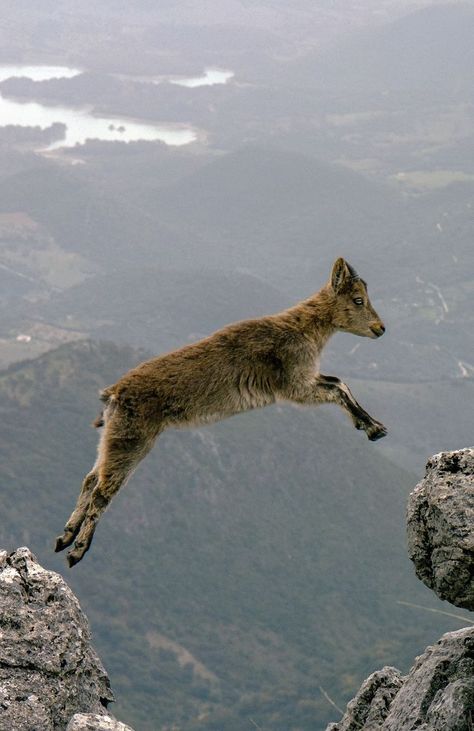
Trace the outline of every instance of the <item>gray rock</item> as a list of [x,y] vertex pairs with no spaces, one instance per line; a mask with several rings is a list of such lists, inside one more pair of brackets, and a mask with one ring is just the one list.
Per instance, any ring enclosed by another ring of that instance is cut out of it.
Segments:
[[97,655],[90,645],[91,638],[87,621],[76,598],[61,576],[40,566],[28,548],[21,548],[11,554],[0,550],[0,731],[64,731],[69,720],[75,713],[82,712],[103,715],[107,706],[113,699],[108,677]]
[[392,703],[388,717],[382,727],[383,731],[410,731],[414,729],[428,731],[472,731],[474,718],[474,627],[469,627],[455,632],[445,634],[436,645],[428,647],[422,655],[416,659],[415,664]]
[[355,697],[348,705],[346,712],[340,722],[328,726],[326,731],[365,731],[375,731],[381,729],[386,718],[393,699],[399,691],[403,683],[403,679],[399,671],[392,667],[384,667],[383,669],[375,672],[366,679]]
[[428,461],[425,478],[419,483],[409,498],[407,522],[409,556],[414,563],[417,576],[440,597],[457,606],[474,610],[474,448],[450,452],[443,452],[434,456]]
[[118,721],[110,716],[104,716],[93,714],[75,714],[68,724],[66,731],[134,731],[130,727]]
[[414,731],[471,731],[474,727],[474,626],[454,632],[445,634],[436,645],[428,647],[418,659],[406,678],[402,678],[397,670],[389,667],[373,674],[364,682],[355,698],[348,704],[346,713],[339,723],[329,725],[325,731]]

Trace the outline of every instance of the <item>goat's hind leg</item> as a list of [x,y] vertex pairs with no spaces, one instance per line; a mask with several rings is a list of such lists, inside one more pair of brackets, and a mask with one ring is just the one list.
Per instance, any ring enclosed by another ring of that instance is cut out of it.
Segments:
[[[97,451],[97,456],[93,467],[89,473],[84,478],[76,505],[64,528],[63,534],[57,537],[55,547],[56,552],[61,551],[71,545],[79,532],[83,521],[85,517],[92,493],[98,481],[98,466],[101,459],[105,438],[106,428],[100,435]],[[106,412],[111,410],[106,408],[94,423],[95,427],[104,426],[106,421],[104,417]]]
[[79,562],[90,547],[97,524],[112,498],[126,481],[134,469],[153,446],[154,438],[121,438],[113,437],[106,440],[100,462],[98,466],[98,480],[92,491],[83,520],[72,550],[68,553],[67,558],[70,568]]
[[64,528],[63,534],[57,537],[55,547],[56,552],[62,551],[72,543],[79,532],[82,523],[86,514],[92,493],[98,481],[98,475],[95,465],[91,472],[87,474],[83,481],[79,496],[75,507]]

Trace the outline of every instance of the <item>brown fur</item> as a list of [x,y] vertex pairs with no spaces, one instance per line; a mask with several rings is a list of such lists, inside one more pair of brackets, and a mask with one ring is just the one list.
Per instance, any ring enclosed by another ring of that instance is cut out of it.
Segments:
[[[71,545],[76,535],[75,548],[67,554],[70,566],[80,561],[90,545],[98,520],[113,496],[153,445],[158,435],[166,428],[188,426],[210,423],[244,411],[283,401],[314,405],[333,402],[347,411],[357,429],[364,429],[371,441],[385,436],[386,428],[367,414],[354,399],[347,386],[336,378],[320,375],[319,356],[329,338],[338,330],[374,338],[383,334],[385,327],[369,302],[366,285],[343,259],[338,259],[333,266],[330,282],[312,297],[278,314],[232,324],[202,340],[140,364],[102,392],[105,408],[94,424],[104,426],[94,467],[84,480],[76,507],[56,545],[56,551]],[[361,297],[362,303],[354,302]]]

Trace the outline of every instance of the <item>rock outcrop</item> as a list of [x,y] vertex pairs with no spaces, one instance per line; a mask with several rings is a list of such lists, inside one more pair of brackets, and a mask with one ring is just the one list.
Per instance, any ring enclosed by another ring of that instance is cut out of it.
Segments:
[[441,598],[459,607],[474,610],[474,448],[451,452],[445,452],[435,455],[428,461],[425,478],[420,482],[410,496],[408,506],[408,553],[415,566],[417,576]]
[[327,731],[360,731],[360,729],[380,729],[387,716],[392,702],[403,684],[403,679],[399,671],[392,667],[384,667],[383,669],[375,672],[366,679],[355,697],[348,705],[343,718],[340,722],[328,725]]
[[[470,627],[446,634],[434,645],[427,648],[416,660],[408,675],[404,679],[396,669],[388,667],[374,673],[364,682],[355,698],[348,704],[346,712],[340,722],[329,725],[326,731],[445,731],[474,731],[474,627]],[[408,509],[408,543],[410,556],[414,563],[418,577],[441,597],[460,607],[474,609],[474,449],[465,449],[460,451],[440,453],[429,460],[425,477],[410,495]]]
[[470,731],[474,717],[474,626],[446,634],[433,646],[428,647],[422,655],[417,658],[415,664],[406,678],[400,690],[392,702],[388,716],[381,728],[385,731],[410,731],[415,728],[422,731]]
[[436,645],[428,647],[418,659],[406,678],[402,678],[397,670],[389,667],[372,674],[363,684],[357,695],[348,705],[346,713],[340,722],[328,726],[327,731],[423,731],[472,731],[474,719],[474,626],[454,632],[445,634]]
[[21,548],[9,555],[4,551],[0,551],[0,731],[65,731],[70,721],[72,731],[95,729],[112,729],[116,731],[127,731],[124,725],[76,725],[83,722],[76,714],[95,714],[95,718],[114,720],[106,714],[106,708],[113,698],[108,677],[97,655],[92,647],[89,627],[78,601],[61,576],[40,566],[32,553],[26,548]]

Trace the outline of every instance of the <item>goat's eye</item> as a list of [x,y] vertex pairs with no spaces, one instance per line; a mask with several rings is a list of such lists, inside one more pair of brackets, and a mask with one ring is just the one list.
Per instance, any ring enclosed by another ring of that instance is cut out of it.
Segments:
[[357,305],[363,305],[363,298],[359,297],[357,297],[353,299],[353,302]]

